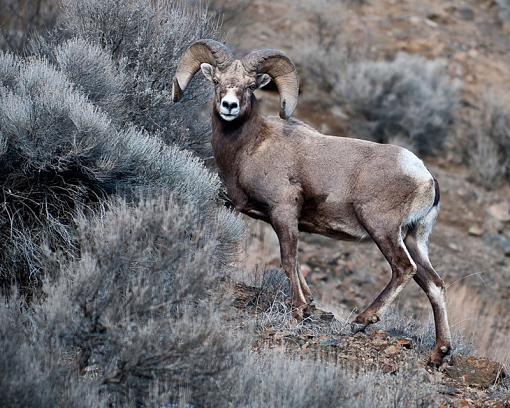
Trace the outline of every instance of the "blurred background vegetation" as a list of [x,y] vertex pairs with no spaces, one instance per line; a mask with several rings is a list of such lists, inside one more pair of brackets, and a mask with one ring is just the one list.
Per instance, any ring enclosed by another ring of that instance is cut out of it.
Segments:
[[[431,241],[431,259],[449,286],[449,308],[457,353],[484,355],[508,364],[510,292],[510,143],[508,1],[334,1],[211,1],[206,9],[200,1],[142,0],[0,0],[0,304],[0,398],[3,406],[45,407],[66,406],[250,407],[369,406],[375,399],[383,406],[429,406],[460,397],[443,392],[445,377],[425,372],[422,362],[434,339],[427,300],[414,286],[406,289],[393,312],[365,340],[350,339],[346,325],[354,310],[364,308],[387,278],[388,268],[374,245],[355,245],[304,235],[300,253],[301,265],[321,307],[334,313],[338,321],[314,320],[295,326],[284,294],[289,290],[278,268],[278,248],[269,226],[243,219],[223,207],[221,181],[215,173],[209,140],[208,102],[212,92],[198,74],[180,104],[171,103],[170,83],[181,54],[196,38],[222,39],[241,53],[257,48],[283,48],[297,64],[302,90],[296,116],[325,133],[400,144],[421,155],[439,180],[442,191],[442,212]],[[468,396],[484,402],[509,400],[508,383],[500,383]],[[379,331],[411,340],[414,349],[392,355]],[[278,98],[271,86],[259,93],[264,112],[276,114]],[[302,357],[314,344],[332,353]],[[284,339],[292,344],[282,353]]]

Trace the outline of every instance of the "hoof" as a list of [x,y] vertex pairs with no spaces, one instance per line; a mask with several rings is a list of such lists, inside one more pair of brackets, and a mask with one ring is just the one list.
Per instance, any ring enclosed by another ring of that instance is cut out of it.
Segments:
[[367,325],[355,322],[352,322],[351,325],[351,333],[352,335],[356,334],[360,332],[365,332]]
[[308,305],[305,304],[300,306],[292,308],[292,317],[299,322],[303,320],[304,315],[306,315],[306,312],[305,312],[308,306]]
[[428,360],[427,365],[434,368],[439,368],[444,364],[450,362],[451,358],[451,347],[443,346],[438,348],[434,349]]
[[292,312],[292,318],[297,322],[301,322],[303,319],[303,311],[301,310],[296,310]]
[[307,304],[303,309],[303,316],[305,317],[309,317],[313,315],[314,315],[317,310],[316,306],[312,304]]

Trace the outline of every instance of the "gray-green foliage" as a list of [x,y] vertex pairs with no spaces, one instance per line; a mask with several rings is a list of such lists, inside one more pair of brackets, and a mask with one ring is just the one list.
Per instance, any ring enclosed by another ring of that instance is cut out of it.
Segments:
[[[159,189],[170,191],[186,200],[194,200],[206,209],[214,201],[219,185],[218,179],[206,170],[198,160],[180,149],[188,148],[206,152],[207,124],[200,120],[198,112],[207,95],[200,94],[200,83],[192,85],[189,99],[177,106],[170,101],[168,85],[181,53],[194,40],[203,36],[214,36],[217,28],[202,9],[191,9],[175,2],[160,2],[155,5],[147,0],[128,2],[113,0],[104,1],[66,2],[59,29],[46,39],[42,37],[33,44],[33,54],[28,61],[6,53],[0,55],[0,144],[3,211],[0,215],[0,235],[2,239],[0,260],[0,278],[5,284],[14,281],[27,285],[39,281],[44,255],[41,251],[41,243],[53,249],[73,247],[72,219],[74,209],[92,207],[108,195],[134,196],[140,190],[148,191]],[[163,142],[177,144],[168,147]]]
[[348,65],[346,71],[338,74],[339,80],[333,87],[335,96],[346,108],[349,114],[350,125],[356,136],[386,143],[397,137],[405,139],[420,154],[432,154],[438,152],[444,144],[449,131],[455,119],[455,114],[459,101],[459,84],[455,84],[444,71],[444,64],[440,61],[428,60],[422,57],[400,54],[392,62],[364,62]]
[[3,407],[39,407],[44,408],[57,407],[83,407],[98,406],[102,398],[93,389],[87,381],[80,381],[77,370],[65,362],[66,356],[59,347],[55,351],[55,344],[49,344],[41,339],[40,334],[45,333],[42,329],[32,325],[26,310],[22,312],[23,302],[14,297],[7,303],[3,298],[0,307],[0,316],[2,323],[0,327],[0,345],[2,352],[0,359],[0,394]]
[[495,1],[498,7],[498,11],[501,19],[503,22],[507,22],[510,18],[510,1],[506,0],[497,0]]
[[494,92],[489,92],[482,99],[481,109],[474,114],[473,125],[468,129],[470,142],[466,147],[465,145],[469,166],[473,177],[477,182],[490,189],[499,187],[504,181],[510,181],[510,112],[507,106],[506,100],[500,95]]
[[[202,406],[214,396],[216,406],[224,406],[227,396],[225,382],[237,361],[243,341],[233,337],[225,339],[222,313],[223,297],[219,295],[218,284],[232,266],[243,230],[240,220],[218,202],[220,182],[188,148],[203,138],[203,124],[196,117],[201,102],[192,95],[178,111],[168,98],[168,85],[181,51],[197,37],[213,35],[214,27],[202,11],[194,12],[173,1],[154,4],[148,0],[126,2],[89,0],[66,3],[64,24],[50,37],[33,42],[33,55],[25,59],[9,53],[0,53],[0,281],[7,297],[1,299],[0,314],[3,323],[0,333],[1,358],[0,392],[4,406],[152,406],[189,401]],[[195,128],[185,124],[193,119]]]
[[[16,295],[0,305],[3,324],[0,330],[0,344],[5,351],[0,359],[2,371],[0,390],[8,399],[2,399],[4,406],[59,406],[102,406],[107,403],[117,406],[151,406],[179,401],[183,396],[195,404],[207,406],[210,399],[217,406],[224,406],[229,398],[228,384],[232,381],[233,368],[239,366],[244,339],[234,336],[224,337],[225,323],[222,318],[224,299],[219,290],[220,277],[229,251],[235,251],[241,230],[239,225],[232,229],[229,243],[225,234],[226,211],[220,211],[217,217],[204,218],[201,206],[173,198],[163,193],[160,197],[139,199],[135,204],[118,199],[105,205],[96,216],[79,215],[76,240],[80,248],[80,255],[73,258],[56,254],[53,258],[53,265],[58,271],[58,279],[45,281],[43,289],[47,296],[42,300],[32,302],[31,308],[21,314]],[[34,380],[29,394],[22,392],[25,377]]]
[[133,127],[117,127],[104,110],[96,106],[60,71],[45,60],[36,59],[25,61],[9,54],[1,54],[0,59],[0,129],[2,198],[3,210],[0,214],[1,258],[2,278],[25,284],[40,277],[43,258],[40,247],[43,242],[54,249],[60,247],[71,248],[73,244],[71,228],[74,208],[93,206],[109,195],[133,196],[142,191],[170,191],[183,200],[195,202],[205,210],[214,206],[219,186],[218,177],[207,171],[198,159],[174,146],[167,146],[159,139]]
[[100,106],[119,124],[128,123],[160,136],[166,143],[175,143],[197,152],[205,157],[210,155],[209,137],[209,120],[200,115],[203,105],[209,101],[210,94],[199,77],[187,87],[185,98],[181,104],[175,104],[170,100],[171,80],[183,51],[195,40],[202,38],[215,38],[218,34],[218,21],[209,17],[205,9],[196,4],[165,1],[136,0],[127,2],[123,0],[69,0],[65,4],[58,28],[47,38],[33,42],[34,53],[43,54],[58,64],[64,73],[95,103]]

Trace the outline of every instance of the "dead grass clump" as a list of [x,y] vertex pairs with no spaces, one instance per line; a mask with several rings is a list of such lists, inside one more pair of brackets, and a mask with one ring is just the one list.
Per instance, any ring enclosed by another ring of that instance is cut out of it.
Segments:
[[238,388],[239,392],[237,406],[260,408],[259,407],[351,407],[358,408],[372,406],[376,400],[377,405],[387,407],[415,407],[426,406],[432,401],[437,401],[437,393],[432,382],[423,381],[424,375],[404,367],[395,375],[385,374],[379,371],[370,371],[357,373],[345,371],[340,368],[314,361],[293,359],[278,351],[260,355],[252,354],[240,371]]

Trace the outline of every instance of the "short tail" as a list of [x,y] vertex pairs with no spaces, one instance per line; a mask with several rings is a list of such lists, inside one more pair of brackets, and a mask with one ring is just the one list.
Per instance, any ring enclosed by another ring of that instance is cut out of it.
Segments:
[[435,196],[434,200],[433,207],[438,206],[438,205],[440,201],[440,190],[438,181],[434,178]]

